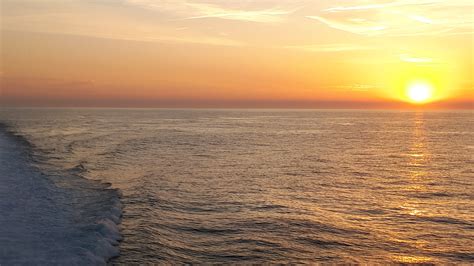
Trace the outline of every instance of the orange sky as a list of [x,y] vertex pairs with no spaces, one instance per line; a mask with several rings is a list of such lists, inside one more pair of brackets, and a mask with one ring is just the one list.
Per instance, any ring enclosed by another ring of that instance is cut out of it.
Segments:
[[463,0],[441,1],[374,0],[330,1],[271,0],[259,1],[122,0],[1,0],[1,105],[61,106],[194,107],[321,107],[327,108],[362,107],[387,108],[405,106],[409,100],[406,95],[407,85],[420,80],[432,86],[431,105],[452,108],[474,108],[473,66],[474,28],[473,3]]

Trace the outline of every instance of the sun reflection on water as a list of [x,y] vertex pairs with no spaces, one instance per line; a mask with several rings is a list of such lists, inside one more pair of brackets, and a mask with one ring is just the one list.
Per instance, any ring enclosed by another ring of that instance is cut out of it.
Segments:
[[[417,196],[421,194],[430,192],[430,188],[428,184],[430,183],[430,176],[427,170],[432,156],[429,149],[427,139],[425,125],[426,118],[423,112],[414,113],[413,122],[413,129],[410,141],[409,149],[406,155],[407,161],[406,163],[407,173],[405,185],[401,189],[406,195],[400,203],[401,213],[413,218],[427,216],[430,212],[423,203]],[[408,251],[404,254],[396,256],[392,258],[395,263],[420,264],[434,263],[432,258],[424,256],[418,256],[415,249],[423,250],[425,246],[430,244],[425,240],[420,238],[415,234],[404,232],[398,232],[392,236],[391,240],[396,242],[405,244],[414,248],[412,251]]]
[[393,258],[396,262],[404,264],[404,263],[411,264],[429,263],[432,261],[429,257],[417,256],[397,256]]
[[426,177],[427,173],[425,167],[428,163],[430,159],[430,153],[428,149],[426,141],[425,122],[424,112],[420,112],[415,114],[414,121],[414,126],[412,140],[412,144],[410,150],[408,154],[409,158],[410,173],[411,181],[420,181],[420,179]]
[[[429,189],[426,185],[429,177],[426,168],[431,156],[426,143],[425,121],[424,112],[419,112],[414,114],[414,122],[413,131],[410,149],[407,155],[408,159],[408,163],[407,164],[409,172],[408,179],[404,188],[402,189],[409,193],[421,193],[428,192]],[[414,197],[407,197],[408,201],[403,202],[400,206],[407,214],[415,216],[425,214],[426,210],[421,209],[419,202]]]

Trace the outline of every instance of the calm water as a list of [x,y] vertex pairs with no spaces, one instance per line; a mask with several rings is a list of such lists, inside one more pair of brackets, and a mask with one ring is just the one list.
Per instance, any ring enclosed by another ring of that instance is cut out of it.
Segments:
[[[175,110],[50,109],[33,110],[0,110],[0,120],[8,125],[9,130],[24,137],[32,146],[34,164],[59,187],[82,190],[84,186],[76,186],[78,176],[109,183],[120,191],[123,206],[121,255],[112,261],[116,263],[200,262],[220,263],[225,262],[295,262],[393,262],[474,263],[474,112],[311,111],[257,110]],[[81,210],[83,219],[96,222],[97,211]],[[101,199],[102,195],[95,189],[93,195],[86,191],[81,194],[85,198]],[[103,197],[110,201],[110,190],[104,190]],[[73,208],[89,208],[87,203]]]

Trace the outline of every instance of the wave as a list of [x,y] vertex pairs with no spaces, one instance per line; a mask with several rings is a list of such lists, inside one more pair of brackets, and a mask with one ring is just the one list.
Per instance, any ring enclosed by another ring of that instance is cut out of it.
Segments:
[[0,265],[21,264],[81,264],[105,265],[112,258],[119,255],[119,243],[122,238],[119,227],[122,215],[122,205],[120,199],[120,191],[110,188],[110,184],[81,177],[81,173],[87,170],[82,164],[72,169],[63,169],[60,175],[51,174],[41,168],[42,160],[37,158],[42,154],[27,138],[17,133],[13,127],[0,122],[0,213],[0,236],[2,240],[2,251],[0,251]]

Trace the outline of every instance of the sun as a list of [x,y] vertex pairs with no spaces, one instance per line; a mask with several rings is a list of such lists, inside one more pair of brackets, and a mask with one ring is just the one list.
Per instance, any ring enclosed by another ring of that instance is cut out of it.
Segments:
[[425,82],[415,82],[410,84],[409,84],[407,88],[407,96],[410,100],[411,101],[415,103],[423,103],[428,101],[432,98],[433,89],[431,85]]

